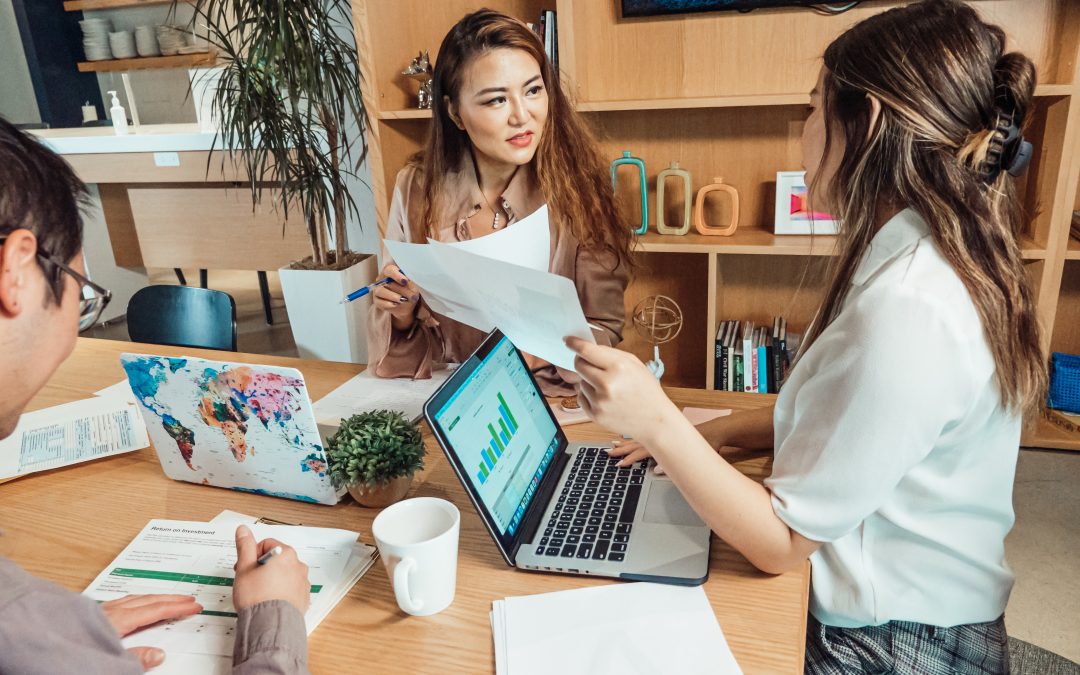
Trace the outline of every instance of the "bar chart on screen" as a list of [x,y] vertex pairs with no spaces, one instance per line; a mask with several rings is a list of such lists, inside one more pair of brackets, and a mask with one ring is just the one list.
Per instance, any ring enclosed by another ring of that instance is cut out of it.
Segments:
[[485,484],[491,472],[506,450],[518,429],[518,424],[511,411],[502,393],[498,391],[497,398],[499,403],[497,407],[500,416],[498,420],[487,424],[487,429],[491,437],[488,447],[482,449],[477,477],[481,485]]

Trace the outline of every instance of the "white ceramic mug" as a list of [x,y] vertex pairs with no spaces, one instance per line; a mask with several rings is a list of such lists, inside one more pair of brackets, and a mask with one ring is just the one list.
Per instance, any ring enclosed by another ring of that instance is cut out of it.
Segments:
[[375,519],[372,526],[372,532],[393,587],[397,602],[402,610],[414,616],[427,616],[440,612],[451,604],[455,596],[457,555],[460,526],[460,513],[452,503],[438,498],[420,497],[401,501],[384,509]]

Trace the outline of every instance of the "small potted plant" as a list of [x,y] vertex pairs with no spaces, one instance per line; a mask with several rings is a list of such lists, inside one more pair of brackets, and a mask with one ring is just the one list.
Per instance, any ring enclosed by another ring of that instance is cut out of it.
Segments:
[[330,476],[335,487],[345,486],[358,503],[367,507],[385,507],[401,499],[407,494],[414,473],[423,467],[424,445],[419,427],[398,411],[380,410],[355,415],[341,422],[341,426],[327,441]]

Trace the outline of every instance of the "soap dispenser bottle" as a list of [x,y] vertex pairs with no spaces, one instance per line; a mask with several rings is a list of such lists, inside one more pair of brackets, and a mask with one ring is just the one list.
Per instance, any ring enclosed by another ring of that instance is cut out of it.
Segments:
[[128,127],[125,110],[118,99],[115,91],[107,91],[112,98],[111,102],[110,115],[114,129],[115,135],[127,135],[128,131]]

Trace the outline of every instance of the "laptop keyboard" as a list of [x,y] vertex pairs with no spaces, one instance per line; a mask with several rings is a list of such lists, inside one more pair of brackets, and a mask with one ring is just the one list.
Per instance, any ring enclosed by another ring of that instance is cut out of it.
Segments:
[[578,452],[535,553],[551,557],[619,562],[624,560],[632,532],[632,524],[644,481],[647,463],[643,461],[622,468],[615,466],[620,458],[609,457],[605,448],[585,447]]

